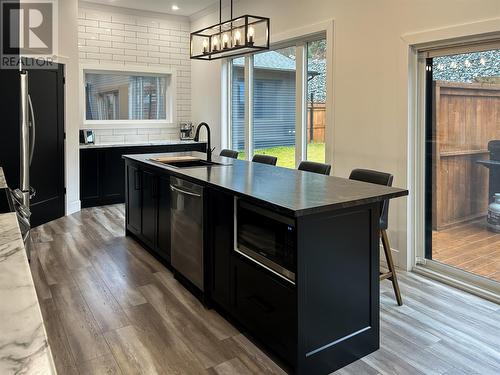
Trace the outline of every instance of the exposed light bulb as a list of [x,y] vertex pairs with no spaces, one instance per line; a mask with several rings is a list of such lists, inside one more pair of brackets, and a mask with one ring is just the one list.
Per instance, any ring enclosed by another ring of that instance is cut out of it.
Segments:
[[227,49],[229,46],[229,36],[227,34],[223,34],[222,40],[223,42],[222,44],[224,49]]
[[204,54],[208,53],[208,45],[209,47],[208,41],[209,40],[205,39],[203,41],[203,52]]
[[238,30],[236,30],[234,40],[236,46],[239,46],[241,41],[241,32]]
[[254,42],[255,31],[254,27],[250,26],[248,29],[248,42],[249,44],[253,44]]
[[219,39],[216,35],[216,37],[214,37],[212,50],[215,51],[217,51],[219,48]]
[[174,11],[178,11],[179,9],[178,5],[174,4],[175,5],[172,5],[171,9]]

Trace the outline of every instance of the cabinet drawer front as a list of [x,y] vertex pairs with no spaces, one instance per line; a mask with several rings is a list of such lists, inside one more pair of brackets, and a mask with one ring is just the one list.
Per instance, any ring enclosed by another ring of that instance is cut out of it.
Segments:
[[294,289],[280,281],[266,271],[253,264],[248,263],[235,255],[234,260],[234,293],[237,316],[243,325],[247,327],[250,333],[267,345],[273,351],[291,364],[295,364],[295,350],[297,342],[296,334],[297,320],[296,294]]

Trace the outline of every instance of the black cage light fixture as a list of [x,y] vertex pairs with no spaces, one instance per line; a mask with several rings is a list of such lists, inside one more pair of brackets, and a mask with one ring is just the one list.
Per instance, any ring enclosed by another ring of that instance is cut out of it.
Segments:
[[270,45],[269,35],[270,19],[265,17],[247,15],[243,15],[233,19],[233,0],[230,7],[231,16],[229,20],[222,22],[222,0],[219,0],[219,23],[208,27],[190,34],[190,58],[195,59],[208,61],[222,58],[238,56],[250,53],[269,49]]

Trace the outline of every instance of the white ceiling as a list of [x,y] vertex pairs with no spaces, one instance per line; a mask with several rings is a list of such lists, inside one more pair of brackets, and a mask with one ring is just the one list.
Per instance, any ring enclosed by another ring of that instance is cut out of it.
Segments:
[[[184,16],[190,16],[218,2],[218,0],[84,0],[91,3],[108,5],[140,10],[158,12]],[[176,4],[180,9],[176,11],[172,11],[172,5]]]

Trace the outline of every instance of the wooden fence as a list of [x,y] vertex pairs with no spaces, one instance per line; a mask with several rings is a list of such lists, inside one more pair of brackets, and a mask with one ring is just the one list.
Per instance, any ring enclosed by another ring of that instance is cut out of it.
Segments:
[[[308,142],[311,142],[311,135],[313,141],[319,143],[324,143],[325,141],[326,110],[326,105],[323,103],[314,103],[308,105],[307,120],[307,132]],[[311,132],[311,119],[312,120],[313,128]]]
[[433,229],[440,230],[467,221],[479,218],[486,215],[489,201],[488,182],[489,176],[488,169],[478,164],[478,160],[489,159],[487,145],[490,140],[500,139],[500,85],[472,83],[455,83],[436,81],[434,85],[435,104],[433,130]]

